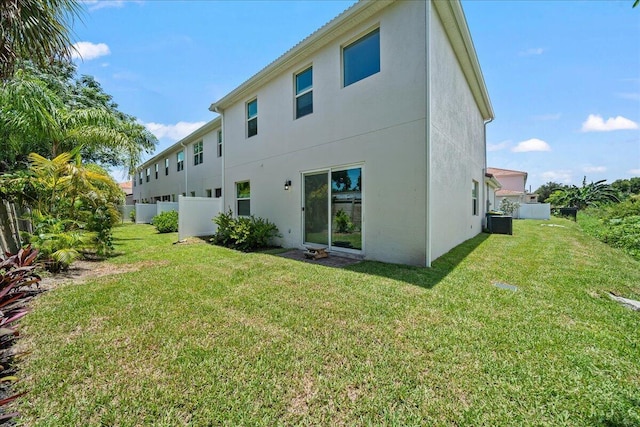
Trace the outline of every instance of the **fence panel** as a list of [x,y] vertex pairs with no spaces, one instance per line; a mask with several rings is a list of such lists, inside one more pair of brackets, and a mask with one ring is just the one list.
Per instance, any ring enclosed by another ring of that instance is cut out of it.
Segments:
[[157,202],[157,212],[156,214],[158,215],[164,212],[171,211],[179,211],[179,203],[177,202]]
[[550,220],[550,204],[521,204],[519,208],[518,218],[523,219],[533,219]]
[[211,220],[216,216],[223,211],[222,203],[222,199],[218,198],[198,197],[189,197],[179,196],[178,202],[179,204],[179,240],[189,237],[213,235],[217,229],[216,224]]
[[151,223],[152,218],[157,214],[157,206],[154,204],[135,203],[136,223]]

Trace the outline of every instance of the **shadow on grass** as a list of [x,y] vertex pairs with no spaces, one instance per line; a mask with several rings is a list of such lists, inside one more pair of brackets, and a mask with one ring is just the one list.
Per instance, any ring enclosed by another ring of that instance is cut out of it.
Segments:
[[435,260],[430,268],[411,266],[370,261],[364,261],[360,263],[345,267],[345,270],[374,275],[401,281],[425,288],[431,288],[435,286],[449,274],[471,253],[480,245],[489,238],[489,234],[485,233],[480,233],[479,235],[460,244],[447,253]]

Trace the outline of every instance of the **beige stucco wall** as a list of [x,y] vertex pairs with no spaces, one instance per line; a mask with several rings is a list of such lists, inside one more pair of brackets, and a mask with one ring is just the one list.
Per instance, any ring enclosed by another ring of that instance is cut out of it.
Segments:
[[[457,245],[481,232],[482,217],[485,211],[484,172],[485,145],[484,134],[484,123],[475,100],[471,92],[436,11],[432,8],[429,51],[431,68],[430,67],[431,172],[431,195],[429,208],[431,216],[431,259],[435,259]],[[475,179],[478,184],[478,197],[479,215],[472,215],[472,183]]]
[[[225,145],[225,205],[235,209],[235,182],[251,180],[251,213],[274,221],[283,235],[281,245],[299,248],[302,244],[302,174],[308,171],[353,164],[363,165],[363,238],[365,258],[390,262],[425,265],[426,249],[425,196],[426,171],[425,34],[425,2],[402,2],[391,6],[291,68],[224,112]],[[341,47],[378,25],[380,25],[381,71],[345,88],[341,84]],[[294,74],[313,64],[314,113],[294,121]],[[258,102],[258,135],[246,139],[245,104],[257,95]],[[283,186],[286,179],[292,180],[292,189],[284,191]]]

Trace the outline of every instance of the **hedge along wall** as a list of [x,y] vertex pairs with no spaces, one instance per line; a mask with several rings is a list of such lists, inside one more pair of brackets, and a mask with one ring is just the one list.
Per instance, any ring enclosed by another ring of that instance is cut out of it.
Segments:
[[179,206],[179,240],[189,237],[213,235],[216,231],[217,227],[213,220],[213,218],[223,211],[222,198],[190,197],[179,196],[178,202]]

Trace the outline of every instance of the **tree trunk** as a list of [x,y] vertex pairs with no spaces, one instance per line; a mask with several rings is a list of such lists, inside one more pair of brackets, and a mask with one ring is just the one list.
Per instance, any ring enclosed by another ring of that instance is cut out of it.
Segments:
[[20,246],[17,226],[11,205],[5,200],[0,200],[0,246],[3,252],[9,252],[13,254],[18,252]]

